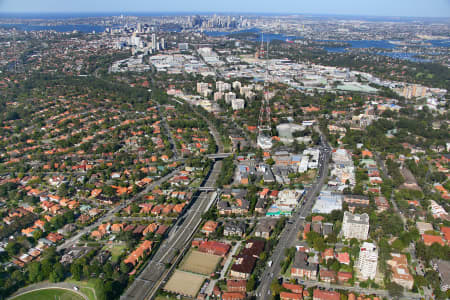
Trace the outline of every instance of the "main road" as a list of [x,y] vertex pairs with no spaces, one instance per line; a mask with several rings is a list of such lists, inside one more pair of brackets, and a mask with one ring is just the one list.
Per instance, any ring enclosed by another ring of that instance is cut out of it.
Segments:
[[[308,280],[304,280],[303,283],[306,287],[318,287],[328,289],[341,290],[345,290],[349,292],[352,292],[360,294],[371,295],[375,295],[379,296],[383,298],[390,298],[389,292],[387,290],[367,288],[363,288],[354,286],[349,286],[337,284],[333,284],[322,282],[312,281]],[[414,293],[407,291],[405,291],[399,299],[404,300],[419,300],[424,298],[420,294]]]
[[315,198],[322,188],[328,175],[328,166],[331,150],[327,143],[322,136],[321,141],[321,154],[319,160],[319,167],[317,180],[307,192],[300,205],[295,211],[289,219],[280,235],[278,243],[274,250],[270,259],[272,262],[271,266],[266,268],[260,279],[260,284],[256,291],[257,298],[262,300],[271,299],[271,294],[270,285],[274,278],[278,278],[281,268],[280,264],[284,258],[284,250],[294,246],[297,239],[297,235],[304,218],[310,214]]

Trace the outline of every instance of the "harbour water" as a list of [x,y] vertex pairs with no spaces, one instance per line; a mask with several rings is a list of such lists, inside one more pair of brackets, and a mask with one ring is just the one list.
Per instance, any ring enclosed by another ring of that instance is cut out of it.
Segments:
[[77,31],[85,33],[90,33],[95,31],[97,33],[105,31],[106,27],[102,26],[90,25],[81,24],[77,25],[40,25],[18,24],[0,24],[0,28],[16,28],[17,30],[28,31],[37,31],[52,30],[58,32],[68,32]]

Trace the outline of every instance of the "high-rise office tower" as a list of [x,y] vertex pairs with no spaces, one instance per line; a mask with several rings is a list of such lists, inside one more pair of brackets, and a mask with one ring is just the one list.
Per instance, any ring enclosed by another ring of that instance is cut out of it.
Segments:
[[156,35],[154,32],[152,35],[152,49],[155,50],[156,48],[156,43],[157,43],[156,39]]

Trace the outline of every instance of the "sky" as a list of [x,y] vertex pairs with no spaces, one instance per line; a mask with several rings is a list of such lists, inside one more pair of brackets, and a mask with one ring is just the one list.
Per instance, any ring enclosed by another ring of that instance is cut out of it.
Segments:
[[111,12],[118,13],[136,12],[143,13],[180,12],[255,13],[326,14],[341,15],[386,16],[423,17],[441,17],[450,18],[450,0],[0,0],[0,14],[15,13],[90,13]]

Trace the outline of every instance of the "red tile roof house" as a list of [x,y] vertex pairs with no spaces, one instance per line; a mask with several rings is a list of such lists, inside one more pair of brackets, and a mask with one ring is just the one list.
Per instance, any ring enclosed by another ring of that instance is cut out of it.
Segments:
[[228,279],[227,282],[227,291],[230,292],[246,292],[246,288],[247,280],[238,280]]
[[352,273],[350,272],[338,272],[337,276],[339,284],[340,283],[345,283],[352,279]]
[[156,205],[156,207],[155,205],[151,211],[152,214],[155,215],[160,215],[163,208],[163,206],[161,205]]
[[302,294],[300,294],[289,292],[281,292],[280,295],[280,299],[283,300],[299,300],[303,299]]
[[306,225],[304,227],[303,235],[303,239],[306,239],[307,235],[310,231],[311,229],[311,225],[310,223],[306,223]]
[[46,222],[42,220],[36,220],[34,224],[34,226],[39,228],[44,231],[44,227]]
[[313,216],[311,221],[314,222],[320,222],[324,220],[324,217],[319,215],[317,216]]
[[328,261],[329,259],[333,259],[334,257],[334,250],[332,248],[328,248],[324,250],[322,254],[322,258],[324,261]]
[[139,204],[140,209],[141,207],[140,213],[143,214],[147,214],[151,213],[153,206],[153,204],[149,203],[141,203],[143,204]]
[[202,228],[202,230],[201,231],[207,235],[205,236],[210,236],[208,235],[216,231],[217,227],[218,227],[218,223],[210,220],[211,221],[207,221]]
[[54,243],[56,243],[60,241],[64,238],[63,235],[56,233],[49,233],[46,237],[46,239]]
[[282,287],[294,293],[298,294],[302,294],[303,292],[303,287],[299,285],[295,284],[287,283],[286,282],[282,284]]
[[111,225],[111,231],[115,233],[122,231],[123,231],[123,230],[126,225],[127,224],[121,223],[118,223]]
[[234,292],[224,292],[222,296],[222,300],[242,300],[246,297],[244,293]]
[[28,227],[30,228],[23,229],[21,230],[22,234],[23,234],[29,237],[32,237],[34,232],[36,231],[36,228],[32,227]]
[[156,233],[156,234],[163,235],[164,235],[168,228],[168,226],[164,225],[160,225],[157,230]]
[[444,235],[445,240],[446,240],[448,245],[450,245],[450,227],[446,227],[442,226],[441,229],[441,231]]
[[199,246],[198,250],[202,252],[216,255],[223,256],[222,257],[226,255],[230,249],[230,245],[214,241],[203,241]]
[[320,273],[319,271],[321,281],[329,283],[335,283],[337,280],[336,276],[336,272],[331,270],[320,270]]
[[131,224],[127,226],[126,226],[124,230],[126,232],[133,231],[135,229],[136,225],[132,224]]
[[181,204],[176,204],[173,209],[173,212],[176,213],[180,214],[183,210],[186,204],[187,203],[183,203]]
[[339,263],[343,264],[348,265],[350,264],[350,260],[349,253],[346,252],[336,253],[336,258],[339,262]]
[[98,230],[96,230],[92,232],[90,236],[93,238],[97,239],[101,239],[105,234],[105,233]]
[[174,205],[172,204],[167,204],[162,210],[162,214],[165,215],[167,215],[171,213],[173,208],[174,208]]
[[143,232],[143,235],[146,236],[149,232],[154,233],[155,233],[158,227],[158,224],[154,223],[150,223],[152,224],[149,224]]
[[142,244],[131,253],[124,261],[125,264],[131,264],[135,267],[139,260],[149,253],[150,253],[152,246],[152,241],[145,240]]
[[340,300],[340,293],[332,291],[327,291],[316,289],[313,292],[313,300]]
[[143,235],[142,234],[146,228],[148,226],[144,225],[139,225],[133,230],[133,234],[139,235]]
[[446,245],[445,244],[441,236],[430,235],[428,234],[423,234],[422,237],[423,240],[425,245],[427,246],[431,246],[433,243],[437,243],[441,245],[442,246]]

